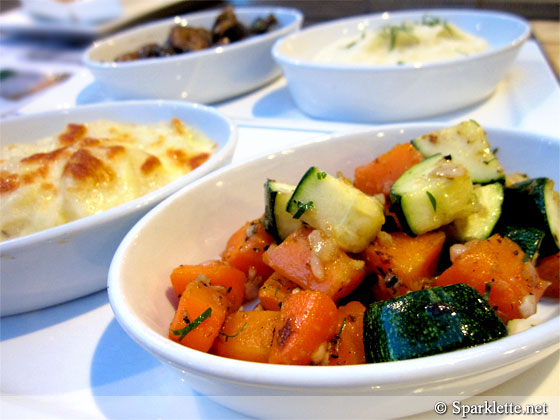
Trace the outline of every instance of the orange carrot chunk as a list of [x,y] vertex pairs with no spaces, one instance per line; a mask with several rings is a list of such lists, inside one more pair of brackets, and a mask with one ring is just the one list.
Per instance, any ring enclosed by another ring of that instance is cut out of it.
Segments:
[[338,317],[337,332],[331,341],[329,355],[329,365],[343,365],[362,364],[366,363],[363,339],[363,317],[366,309],[364,305],[356,301],[352,301],[347,304],[338,308]]
[[408,169],[424,159],[423,155],[409,143],[397,145],[387,152],[379,156],[372,161],[355,169],[354,186],[367,194],[373,195],[381,193],[388,197],[392,186],[397,179]]
[[336,301],[342,297],[346,296],[358,286],[365,276],[364,262],[350,257],[338,247],[335,240],[328,237],[320,231],[304,226],[290,234],[279,246],[272,246],[265,252],[263,260],[280,275],[295,283],[304,289],[321,291]]
[[411,291],[421,290],[425,286],[430,285],[436,272],[438,262],[445,240],[445,234],[441,232],[430,232],[416,237],[412,237],[403,232],[387,233],[381,232],[375,240],[363,253],[366,263],[367,271],[377,274],[378,281],[374,288],[375,297],[379,300],[386,300],[403,295]]
[[549,282],[550,284],[544,293],[545,296],[557,298],[560,297],[560,252],[555,254],[545,257],[539,260],[537,264],[537,271],[540,277],[544,280]]
[[266,363],[268,359],[269,354],[272,343],[274,330],[280,318],[280,311],[250,311],[248,312],[236,312],[228,315],[217,338],[214,343],[211,352],[220,356],[241,360]]
[[205,352],[209,351],[222,326],[225,319],[228,305],[228,298],[218,289],[211,286],[205,281],[198,279],[187,284],[180,298],[177,310],[169,328],[169,337],[170,339],[188,347]]
[[465,283],[475,288],[482,295],[488,294],[488,302],[495,310],[504,323],[514,319],[526,318],[535,313],[537,304],[549,283],[539,278],[535,268],[518,245],[509,239],[496,234],[485,240],[468,243],[466,249],[461,254],[454,258],[452,265],[447,269],[436,279],[434,286],[442,286],[460,283]]
[[285,299],[291,295],[293,290],[299,288],[297,284],[289,280],[274,272],[263,284],[259,290],[258,295],[260,303],[265,310],[279,311]]
[[321,364],[327,355],[327,343],[335,335],[336,331],[338,318],[336,305],[331,298],[322,292],[309,290],[292,294],[284,303],[280,311],[280,320],[277,325],[268,359],[269,363],[298,365]]
[[228,311],[232,312],[238,309],[244,301],[244,288],[246,280],[245,274],[241,271],[219,260],[212,260],[198,265],[182,265],[175,268],[170,275],[172,285],[176,294],[181,295],[188,284],[196,279],[201,275],[208,279],[210,285],[223,287],[225,293],[230,301],[230,305]]
[[262,259],[263,254],[274,241],[273,237],[266,232],[264,226],[262,218],[247,223],[243,226],[230,237],[222,254],[222,260],[242,271],[252,280],[256,277],[263,279],[267,278],[271,275],[273,270],[264,263]]

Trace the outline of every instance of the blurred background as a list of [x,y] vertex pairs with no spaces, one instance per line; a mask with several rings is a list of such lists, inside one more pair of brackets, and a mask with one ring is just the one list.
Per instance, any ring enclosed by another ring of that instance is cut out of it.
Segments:
[[[189,0],[179,1],[142,0],[135,0],[136,3],[168,3],[167,10],[161,10],[160,13],[173,13],[216,6],[227,3],[240,6],[245,5],[269,5],[274,4],[283,6],[299,8],[304,14],[306,18],[306,24],[357,14],[370,13],[389,10],[427,8],[436,7],[455,7],[489,9],[508,11],[525,17],[528,19],[559,20],[560,1],[556,0],[426,0],[301,0],[297,1],[281,0],[234,0],[226,1]],[[0,10],[5,11],[21,6],[21,0],[0,0]]]
[[80,55],[94,41],[121,30],[147,22],[196,11],[213,8],[222,8],[228,4],[235,6],[281,6],[297,8],[304,13],[304,27],[325,21],[349,16],[395,10],[445,7],[454,8],[489,9],[510,12],[526,18],[531,23],[532,33],[558,78],[560,71],[560,0],[327,0],[233,0],[225,1],[203,0],[0,0],[0,118],[14,113],[39,93],[49,87],[68,80],[83,68]]

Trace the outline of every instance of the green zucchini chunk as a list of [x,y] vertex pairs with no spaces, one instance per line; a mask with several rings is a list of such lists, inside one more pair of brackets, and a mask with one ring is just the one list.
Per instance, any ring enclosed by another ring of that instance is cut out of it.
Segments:
[[356,188],[349,182],[343,179],[334,177],[315,167],[311,167],[303,176],[296,187],[288,203],[286,209],[294,218],[299,219],[316,229],[319,229],[335,239],[338,244],[343,250],[355,253],[363,251],[376,236],[385,220],[382,203],[377,199],[366,194]]
[[532,227],[543,231],[545,235],[540,250],[540,256],[547,256],[558,252],[560,245],[560,194],[554,190],[554,181],[548,178],[541,177],[525,180],[504,189],[504,200],[501,217],[496,228],[496,232],[503,234],[506,228],[513,227]]
[[302,225],[302,220],[294,219],[291,214],[286,211],[286,207],[291,196],[296,186],[285,183],[272,180],[268,180],[265,184],[265,200],[264,223],[265,230],[274,237],[277,243],[281,242],[291,233]]
[[398,215],[402,225],[414,235],[419,235],[448,224],[459,218],[463,218],[476,211],[476,197],[469,173],[465,167],[438,153],[413,166],[403,173],[392,186],[391,193],[392,209]]
[[364,344],[367,363],[374,363],[410,359],[447,352],[493,341],[507,335],[507,328],[487,302],[475,289],[465,284],[457,284],[449,286],[439,287],[412,292],[400,297],[386,301],[375,302],[368,307],[364,315]]
[[478,206],[477,211],[463,218],[456,219],[449,227],[448,232],[451,237],[460,242],[465,242],[474,239],[487,239],[491,234],[501,215],[504,193],[504,189],[502,183],[494,183],[485,185],[476,185],[474,189],[477,198]]
[[545,234],[542,230],[532,227],[518,227],[508,226],[503,229],[502,236],[506,237],[517,243],[521,249],[525,252],[526,256],[531,262],[536,263]]
[[471,176],[473,183],[489,183],[498,181],[503,182],[505,179],[505,172],[495,155],[491,149],[484,130],[479,124],[472,120],[470,121],[465,121],[455,126],[442,129],[419,137],[412,140],[412,144],[426,157],[439,153],[443,155],[451,155],[454,161],[463,165],[467,168]]

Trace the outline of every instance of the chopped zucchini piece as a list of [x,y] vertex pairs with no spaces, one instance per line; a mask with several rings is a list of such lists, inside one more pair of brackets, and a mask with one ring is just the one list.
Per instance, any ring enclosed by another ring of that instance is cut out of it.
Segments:
[[529,261],[536,263],[539,256],[539,253],[545,234],[542,230],[532,227],[514,227],[510,226],[503,229],[502,236],[507,237],[518,244],[520,248],[524,251]]
[[376,236],[384,222],[383,205],[376,199],[362,192],[344,180],[332,176],[315,167],[311,167],[300,180],[290,199],[286,209],[295,218],[299,218],[304,222],[334,238],[340,247],[346,251],[355,253],[363,251]]
[[447,157],[438,154],[430,157],[410,168],[401,175],[393,185],[391,191],[392,210],[396,212],[403,225],[409,229],[412,234],[417,235],[433,230],[450,223],[456,219],[465,217],[472,213],[476,210],[476,197],[469,173],[464,166],[455,163]]
[[483,186],[479,185],[475,186],[474,191],[477,197],[478,207],[477,211],[464,218],[456,219],[449,227],[449,235],[458,241],[463,242],[474,239],[486,239],[491,235],[496,224],[500,218],[504,194],[502,183],[493,183]]
[[505,188],[502,215],[495,230],[501,234],[507,227],[531,227],[539,229],[545,233],[540,252],[542,257],[558,252],[560,245],[560,194],[554,190],[554,181],[548,178],[542,177],[525,180]]
[[375,302],[368,307],[364,316],[364,343],[366,362],[371,363],[410,359],[447,352],[493,341],[507,335],[507,328],[487,302],[475,289],[463,283],[440,287],[417,291],[386,301]]
[[302,225],[302,221],[294,218],[290,213],[286,211],[286,207],[291,196],[296,186],[285,183],[272,180],[268,180],[265,184],[265,201],[264,224],[265,230],[274,237],[277,243],[281,242],[291,233]]
[[491,149],[484,130],[479,124],[473,121],[465,121],[457,125],[429,133],[412,140],[412,144],[426,157],[439,153],[443,155],[451,155],[454,161],[463,165],[467,168],[471,176],[473,183],[489,183],[498,181],[503,182],[505,179],[505,173],[497,158]]

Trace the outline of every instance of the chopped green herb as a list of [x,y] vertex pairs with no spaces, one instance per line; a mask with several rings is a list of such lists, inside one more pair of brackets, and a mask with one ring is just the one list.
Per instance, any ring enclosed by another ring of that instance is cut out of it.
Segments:
[[205,320],[210,317],[212,310],[211,306],[201,314],[195,319],[191,322],[188,322],[188,318],[184,318],[187,324],[184,328],[177,330],[172,330],[172,334],[180,336],[179,341],[180,341],[190,332],[196,328]]
[[301,201],[297,201],[297,208],[298,208],[296,212],[293,216],[295,219],[299,219],[305,212],[313,207],[313,203],[314,202],[310,201],[306,203],[302,203]]
[[246,321],[241,328],[235,334],[231,335],[225,334],[227,333],[219,332],[219,335],[225,336],[226,338],[226,342],[229,338],[233,338],[238,336],[245,328],[247,324]]
[[435,212],[437,208],[437,203],[435,197],[428,191],[426,191],[426,193],[429,198],[434,211]]
[[394,26],[393,25],[390,29],[390,48],[388,49],[392,50],[395,48],[396,44],[396,42],[398,27]]
[[437,17],[428,15],[423,15],[421,23],[425,26],[435,26],[439,24],[441,24],[441,19]]
[[456,35],[455,31],[452,26],[451,27],[447,21],[444,21],[443,26],[444,28],[450,35],[455,37]]
[[336,335],[334,337],[335,340],[337,340],[339,339],[344,328],[346,323],[346,317],[345,317],[342,322],[340,329]]
[[495,156],[498,152],[499,150],[499,149],[498,147],[497,147],[493,149],[492,152]]
[[317,178],[320,180],[325,179],[327,175],[327,173],[325,172],[318,172],[317,174]]
[[487,282],[485,285],[485,288],[484,299],[488,301],[491,289],[491,282]]
[[387,25],[382,28],[381,35],[389,39],[389,50],[393,50],[397,44],[397,40],[399,32],[405,32],[412,33],[412,28],[404,23],[400,25]]
[[476,120],[472,119],[470,119],[470,121],[480,127],[480,125]]
[[364,39],[365,37],[365,32],[362,32],[360,38],[353,41],[346,45],[344,48],[347,49],[353,48],[359,41]]

